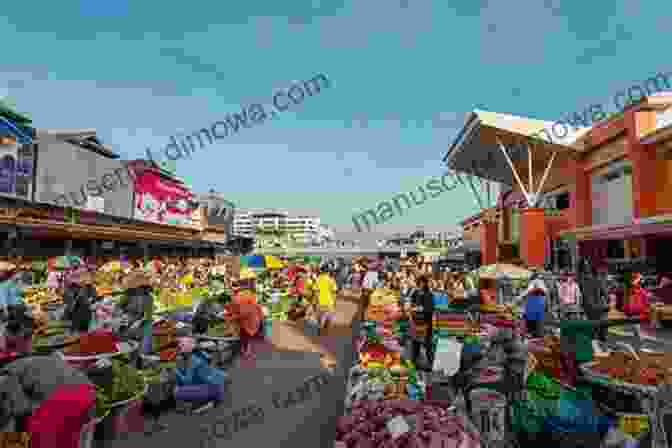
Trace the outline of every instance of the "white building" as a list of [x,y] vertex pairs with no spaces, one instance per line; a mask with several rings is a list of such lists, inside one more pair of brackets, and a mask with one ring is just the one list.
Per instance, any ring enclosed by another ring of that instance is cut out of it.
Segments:
[[322,226],[319,217],[303,215],[290,215],[287,211],[273,210],[237,210],[234,217],[233,230],[234,235],[239,236],[254,238],[258,232],[269,234],[276,232],[280,236],[286,236],[298,243],[308,244],[319,243],[330,236],[333,238],[333,231],[326,226]]

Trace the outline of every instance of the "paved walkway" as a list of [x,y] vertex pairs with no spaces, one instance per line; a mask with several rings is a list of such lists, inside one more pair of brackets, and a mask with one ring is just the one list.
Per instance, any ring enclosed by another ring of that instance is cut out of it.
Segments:
[[[141,446],[145,448],[165,448],[169,446],[192,446],[199,448],[241,447],[288,448],[302,447],[319,448],[333,448],[336,419],[344,413],[343,405],[346,377],[353,358],[352,349],[353,330],[350,324],[357,308],[352,302],[338,298],[336,323],[329,335],[314,338],[306,337],[299,326],[288,322],[275,324],[270,340],[257,345],[257,359],[252,361],[236,360],[229,372],[232,380],[232,385],[225,403],[203,415],[185,416],[172,412],[162,417],[161,422],[169,425],[167,430],[149,437],[139,434],[130,434],[127,439],[98,443],[97,447]],[[250,404],[255,404],[264,410],[263,422],[242,429],[229,439],[221,438],[207,444],[206,433],[211,433],[215,423]],[[287,393],[300,387],[308,377],[327,372],[323,366],[328,363],[336,365],[329,382],[322,390],[303,402],[287,409],[276,409],[272,402],[272,394],[277,393]]]

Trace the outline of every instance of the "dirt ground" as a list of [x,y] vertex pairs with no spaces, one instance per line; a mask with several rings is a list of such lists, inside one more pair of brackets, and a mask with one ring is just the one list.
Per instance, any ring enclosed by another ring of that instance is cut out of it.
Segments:
[[296,322],[287,321],[283,322],[274,322],[271,340],[272,344],[279,350],[289,350],[319,352],[322,356],[322,363],[326,368],[335,366],[340,347],[336,344],[342,344],[343,336],[352,337],[352,323],[358,309],[358,296],[350,290],[340,292],[336,302],[336,313],[335,320],[326,335],[322,335],[315,337],[306,336],[303,331],[303,319]]

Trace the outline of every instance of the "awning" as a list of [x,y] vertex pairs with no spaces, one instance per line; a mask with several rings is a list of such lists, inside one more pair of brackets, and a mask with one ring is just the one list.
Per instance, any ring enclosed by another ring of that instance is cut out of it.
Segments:
[[[517,184],[508,163],[501,150],[498,141],[506,147],[524,185],[528,185],[527,145],[531,146],[533,153],[533,166],[536,184],[538,172],[543,172],[553,152],[557,152],[556,163],[560,157],[570,157],[578,152],[571,146],[581,136],[587,132],[589,128],[582,128],[576,131],[570,126],[556,126],[556,132],[560,133],[567,129],[569,135],[559,140],[552,131],[554,123],[550,122],[485,111],[476,110],[470,114],[466,124],[450,148],[443,160],[450,168],[459,172],[463,172],[495,182],[499,182],[512,187]],[[541,141],[534,135],[549,135],[551,141]]]
[[560,237],[573,236],[579,241],[604,240],[622,240],[651,235],[668,235],[672,236],[672,222],[668,221],[658,222],[640,223],[617,225],[600,225],[584,227],[566,230],[559,233]]
[[16,139],[18,143],[23,144],[32,144],[33,140],[32,135],[32,131],[21,126],[4,117],[0,116],[0,135],[10,135]]

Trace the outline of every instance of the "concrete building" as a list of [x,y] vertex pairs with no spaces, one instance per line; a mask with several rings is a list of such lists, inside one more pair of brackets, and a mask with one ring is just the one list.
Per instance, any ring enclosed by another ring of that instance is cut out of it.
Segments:
[[333,238],[333,231],[326,227],[321,227],[321,222],[319,217],[303,215],[291,215],[288,211],[276,210],[251,210],[236,210],[233,221],[233,229],[234,235],[252,238],[259,233],[270,234],[274,233],[292,240],[300,244],[309,244],[318,243],[325,238]]
[[[576,129],[563,139],[540,142],[532,136],[545,132],[551,134],[553,123],[502,114],[479,111],[474,112],[444,159],[450,167],[468,169],[475,159],[482,160],[491,152],[500,161],[483,172],[489,177],[513,188],[500,196],[494,221],[487,222],[471,219],[464,223],[465,238],[476,235],[480,241],[483,258],[490,260],[500,259],[503,246],[514,244],[518,247],[521,257],[528,265],[539,266],[545,264],[572,266],[580,255],[589,256],[600,268],[611,259],[634,259],[645,256],[656,260],[658,270],[668,270],[672,266],[660,265],[666,257],[655,257],[672,250],[672,126],[672,93],[662,92],[631,102],[621,113],[612,115],[601,121]],[[527,160],[511,160],[522,179],[513,179],[510,166],[497,142],[509,148],[521,141],[529,143],[533,148],[534,167],[529,174]],[[545,199],[529,202],[531,177]]]

